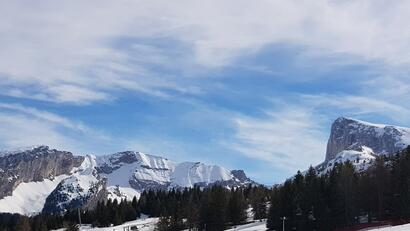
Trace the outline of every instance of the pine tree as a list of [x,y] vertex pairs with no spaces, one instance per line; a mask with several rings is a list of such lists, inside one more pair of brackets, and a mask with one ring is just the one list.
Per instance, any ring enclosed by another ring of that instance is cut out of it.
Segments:
[[37,216],[32,219],[32,227],[33,231],[47,231],[48,229],[45,221],[43,216]]
[[29,223],[29,218],[24,216],[20,216],[17,222],[15,229],[17,231],[31,231],[30,222]]

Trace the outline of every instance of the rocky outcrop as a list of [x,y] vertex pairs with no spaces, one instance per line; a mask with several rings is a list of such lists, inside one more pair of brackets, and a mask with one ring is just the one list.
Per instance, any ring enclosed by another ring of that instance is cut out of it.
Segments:
[[57,213],[80,207],[82,207],[85,209],[91,209],[96,206],[98,201],[105,201],[107,193],[106,188],[106,183],[105,179],[95,180],[89,187],[85,188],[80,185],[78,178],[70,177],[60,183],[56,188],[47,198],[43,208],[41,212],[48,213]]
[[401,127],[386,125],[374,124],[349,118],[340,117],[333,122],[331,129],[331,133],[328,141],[326,155],[326,162],[333,159],[341,152],[345,150],[350,150],[361,151],[363,146],[371,149],[375,155],[386,155],[395,153],[407,147],[410,143],[410,129]]
[[248,178],[243,170],[232,170],[231,172],[233,176],[237,179],[242,182],[250,182],[252,181]]
[[100,173],[105,174],[109,174],[121,167],[122,165],[127,164],[131,164],[139,161],[138,154],[138,153],[131,151],[123,151],[125,152],[121,152],[110,155],[99,157],[98,161],[100,162],[96,168],[99,174]]
[[12,194],[12,192],[20,183],[24,182],[41,181],[44,179],[49,179],[64,174],[69,174],[72,169],[79,166],[85,157],[77,156],[73,156],[73,153],[51,149],[47,146],[38,146],[21,152],[15,153],[7,152],[0,154],[0,199]]

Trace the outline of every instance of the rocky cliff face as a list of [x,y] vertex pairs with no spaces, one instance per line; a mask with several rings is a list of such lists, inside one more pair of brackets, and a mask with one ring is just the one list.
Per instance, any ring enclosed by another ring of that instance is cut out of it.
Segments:
[[375,155],[386,155],[395,153],[410,145],[410,128],[406,128],[388,125],[374,124],[349,118],[340,117],[333,122],[331,129],[331,133],[328,141],[326,155],[326,161],[334,159],[341,152],[345,150],[350,150],[361,151],[364,146],[370,148]]
[[72,169],[79,166],[83,161],[84,157],[78,156],[74,157],[72,153],[63,151],[59,151],[54,149],[50,149],[46,146],[38,146],[18,153],[6,152],[0,154],[0,199],[12,194],[12,191],[22,182],[42,181],[45,179],[49,179],[64,174],[69,174]]

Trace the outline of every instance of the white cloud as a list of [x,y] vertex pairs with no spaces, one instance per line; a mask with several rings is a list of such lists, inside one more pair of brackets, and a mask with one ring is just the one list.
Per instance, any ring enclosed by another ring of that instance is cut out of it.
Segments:
[[[410,33],[406,25],[410,14],[410,3],[406,1],[300,1],[209,1],[134,1],[130,0],[110,1],[56,1],[42,0],[35,3],[10,1],[0,3],[0,85],[3,94],[59,102],[82,104],[115,98],[114,92],[119,90],[136,91],[163,97],[169,97],[165,92],[170,89],[183,92],[194,93],[198,91],[197,87],[182,80],[184,76],[175,77],[158,72],[156,66],[179,72],[198,66],[207,67],[220,67],[231,63],[236,59],[258,51],[267,45],[284,43],[305,46],[309,52],[322,55],[338,53],[347,54],[365,60],[379,60],[390,65],[408,66],[410,61],[408,40]],[[165,45],[146,44],[142,41],[153,41],[164,38]],[[122,48],[129,42],[131,46]],[[174,43],[181,45],[176,48]]]
[[85,131],[89,130],[86,126],[81,123],[72,121],[66,118],[46,111],[42,111],[32,107],[22,106],[24,105],[16,104],[0,103],[0,108],[14,111],[18,113],[24,113],[24,114],[32,116],[32,118],[36,118],[45,121],[74,130],[82,132],[87,132]]
[[63,135],[58,131],[54,125],[38,119],[34,119],[29,116],[10,114],[0,113],[0,122],[3,126],[0,126],[0,147],[3,149],[10,149],[29,146],[30,145],[46,144],[52,147],[72,150],[74,141]]
[[273,112],[268,112],[265,118],[257,119],[244,117],[235,119],[237,126],[236,143],[230,144],[232,148],[249,157],[269,162],[274,166],[293,174],[296,170],[304,170],[311,165],[319,164],[323,159],[325,151],[326,132],[322,132],[322,125],[319,117],[315,117],[309,109],[298,107],[289,107]]
[[380,92],[375,93],[373,96],[339,95],[329,95],[325,94],[319,95],[302,95],[302,101],[306,104],[313,108],[327,108],[328,111],[332,111],[350,115],[351,116],[356,116],[377,115],[386,117],[398,122],[406,124],[410,123],[410,108],[403,106],[400,104],[382,99],[384,98],[379,96]]
[[90,153],[94,153],[102,150],[98,149],[93,149],[98,144],[103,147],[103,145],[112,139],[104,133],[93,129],[81,123],[56,114],[30,107],[18,104],[14,104],[0,103],[0,149],[9,149],[29,146],[43,144],[56,148],[64,150],[73,151],[79,154]]

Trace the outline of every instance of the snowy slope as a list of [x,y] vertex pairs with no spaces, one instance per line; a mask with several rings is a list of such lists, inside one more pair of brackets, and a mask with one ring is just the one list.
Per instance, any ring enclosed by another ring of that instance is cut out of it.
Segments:
[[233,179],[232,173],[226,169],[219,166],[213,165],[206,165],[202,163],[182,162],[184,163],[177,164],[171,173],[172,182],[171,186],[189,187],[193,187],[195,184],[204,183],[208,184],[214,182],[221,181],[225,181]]
[[135,195],[137,198],[140,196],[140,192],[132,188],[129,182],[131,177],[134,173],[138,166],[138,163],[133,163],[131,164],[125,164],[120,167],[109,174],[101,174],[101,176],[107,179],[108,198],[113,200],[115,199],[119,200],[126,199],[131,200]]
[[13,191],[13,195],[4,198],[0,200],[0,212],[4,212],[26,214],[32,214],[37,213],[41,211],[49,194],[54,190],[61,181],[68,177],[67,175],[61,175],[56,177],[52,180],[46,179],[40,182],[33,182],[23,183],[19,184],[15,190]]
[[337,154],[335,158],[331,159],[328,161],[317,167],[318,172],[321,174],[325,173],[329,171],[334,167],[336,163],[343,163],[347,161],[349,161],[354,166],[357,171],[363,171],[370,167],[373,162],[376,158],[376,156],[371,148],[364,146],[362,146],[362,150],[361,151],[351,150],[344,150]]

